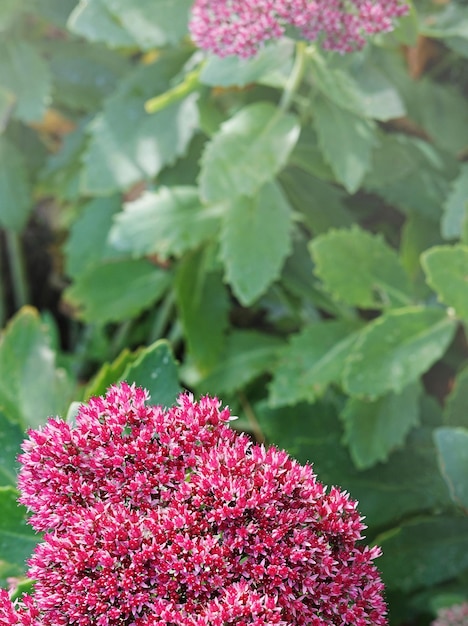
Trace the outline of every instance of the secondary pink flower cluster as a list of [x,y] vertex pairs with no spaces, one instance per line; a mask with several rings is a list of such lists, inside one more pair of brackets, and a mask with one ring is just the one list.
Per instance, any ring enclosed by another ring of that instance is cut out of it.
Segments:
[[464,603],[447,608],[440,609],[438,612],[437,619],[433,621],[431,626],[468,626],[468,603]]
[[105,397],[94,398],[80,409],[75,426],[52,418],[43,429],[30,431],[21,456],[20,499],[32,512],[30,522],[36,530],[46,533],[29,562],[29,576],[36,580],[34,592],[13,605],[5,590],[0,595],[0,626],[346,626],[383,626],[386,622],[386,607],[382,597],[382,583],[372,561],[380,552],[357,544],[364,527],[353,500],[334,487],[328,491],[317,481],[310,465],[300,465],[285,452],[252,444],[248,438],[229,428],[230,412],[215,399],[205,397],[196,403],[190,394],[180,395],[177,406],[167,409],[146,405],[146,391],[124,384],[112,387]]
[[192,9],[190,29],[193,40],[201,48],[209,50],[220,56],[235,55],[241,57],[249,57],[254,55],[265,41],[279,38],[284,34],[286,28],[291,27],[297,29],[303,38],[310,41],[319,39],[323,48],[345,53],[362,48],[366,41],[367,36],[392,30],[394,19],[405,14],[409,7],[401,0],[196,0]]

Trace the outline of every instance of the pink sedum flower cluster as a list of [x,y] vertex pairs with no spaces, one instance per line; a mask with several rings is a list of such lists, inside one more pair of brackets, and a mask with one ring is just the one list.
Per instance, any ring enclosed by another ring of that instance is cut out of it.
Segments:
[[401,0],[196,0],[192,9],[190,29],[193,40],[199,47],[213,52],[219,56],[235,55],[241,57],[249,57],[254,55],[264,42],[281,37],[288,26],[298,30],[304,39],[311,41],[320,39],[323,48],[347,53],[363,47],[367,36],[392,30],[394,19],[405,14],[409,7]]
[[310,465],[301,465],[283,451],[252,444],[247,437],[229,428],[230,412],[215,399],[205,397],[196,403],[190,394],[181,395],[176,406],[167,410],[146,404],[146,391],[124,384],[110,388],[105,397],[94,398],[81,407],[74,426],[52,418],[43,429],[30,431],[21,456],[20,501],[32,511],[31,525],[45,534],[29,562],[29,576],[36,580],[34,592],[13,605],[6,591],[0,593],[0,626],[274,626],[383,626],[386,622],[386,606],[382,597],[383,586],[373,562],[380,550],[357,544],[364,527],[353,500],[335,487],[328,491],[316,478]]
[[464,603],[453,606],[449,608],[445,608],[438,610],[437,619],[432,622],[431,626],[468,626],[468,602],[464,602]]

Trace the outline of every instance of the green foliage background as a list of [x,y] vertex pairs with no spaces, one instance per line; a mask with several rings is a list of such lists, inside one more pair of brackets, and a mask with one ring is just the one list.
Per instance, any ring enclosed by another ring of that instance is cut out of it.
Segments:
[[392,624],[429,624],[438,606],[468,599],[468,350],[465,333],[468,320],[468,103],[468,6],[464,1],[418,1],[392,34],[377,38],[364,51],[343,57],[287,39],[267,45],[253,60],[220,59],[195,50],[187,37],[190,0],[3,0],[0,9],[0,176],[1,277],[0,318],[5,327],[0,337],[0,582],[24,574],[24,562],[38,538],[25,526],[23,510],[16,507],[16,457],[26,428],[40,426],[50,414],[72,418],[78,402],[123,379],[149,387],[154,403],[171,404],[181,387],[221,397],[241,417],[237,423],[256,438],[286,448],[301,461],[311,461],[321,481],[348,489],[367,518],[369,541],[379,543],[385,552],[379,563],[387,589]]

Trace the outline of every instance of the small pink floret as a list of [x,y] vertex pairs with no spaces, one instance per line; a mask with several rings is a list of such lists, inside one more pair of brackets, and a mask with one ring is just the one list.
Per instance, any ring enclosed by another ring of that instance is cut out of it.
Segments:
[[234,55],[240,57],[250,57],[256,54],[264,42],[277,39],[283,35],[287,27],[295,27],[304,39],[311,41],[319,40],[324,48],[344,53],[352,52],[363,47],[368,36],[393,30],[393,19],[403,16],[408,10],[408,6],[401,0],[196,0],[193,6],[190,30],[193,41],[201,48],[211,51],[220,56]]
[[357,542],[362,538],[363,524],[353,499],[335,487],[328,490],[318,481],[310,465],[301,465],[283,451],[252,444],[247,437],[229,428],[230,412],[215,398],[204,397],[197,403],[190,394],[181,395],[176,406],[168,409],[147,404],[147,392],[124,383],[111,388],[105,397],[94,398],[81,407],[74,426],[53,418],[42,429],[30,431],[21,456],[20,500],[32,512],[30,524],[46,534],[29,561],[28,575],[35,580],[34,592],[13,605],[6,591],[0,591],[0,626],[231,626],[384,626],[387,622],[382,582],[372,561],[380,554],[378,548],[370,549]]

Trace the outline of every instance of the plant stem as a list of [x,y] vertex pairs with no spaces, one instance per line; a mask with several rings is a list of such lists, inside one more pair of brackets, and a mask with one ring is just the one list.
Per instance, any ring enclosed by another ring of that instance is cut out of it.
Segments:
[[24,258],[19,234],[11,230],[5,230],[6,245],[12,285],[13,295],[15,308],[18,309],[27,304],[29,299],[27,278],[26,276]]
[[296,43],[296,51],[294,64],[289,77],[286,83],[279,105],[279,109],[284,112],[288,110],[291,104],[295,94],[298,89],[303,77],[306,64],[306,51],[307,47],[305,42],[300,41]]

